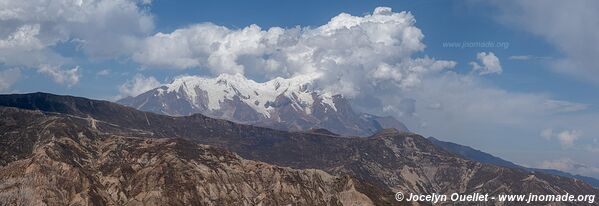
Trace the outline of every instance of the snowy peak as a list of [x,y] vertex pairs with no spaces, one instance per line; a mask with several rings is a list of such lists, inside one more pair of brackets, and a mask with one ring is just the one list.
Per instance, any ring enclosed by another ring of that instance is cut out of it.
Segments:
[[340,95],[335,95],[318,90],[315,86],[316,76],[296,76],[289,78],[277,78],[264,82],[257,82],[247,78],[240,74],[222,74],[213,78],[197,76],[182,76],[177,78],[171,83],[136,96],[119,100],[118,103],[136,108],[136,109],[174,116],[183,116],[199,113],[210,117],[229,120],[235,122],[292,131],[303,131],[322,128],[338,134],[364,136],[370,135],[381,129],[389,127],[397,128],[403,131],[407,130],[402,123],[390,117],[364,116],[354,112],[349,101]]
[[311,108],[316,98],[321,98],[323,102],[336,111],[334,103],[332,101],[332,95],[326,93],[320,94],[313,90],[312,83],[316,77],[312,76],[296,76],[288,79],[278,78],[265,82],[259,83],[247,78],[240,74],[231,75],[229,74],[222,74],[214,78],[209,78],[197,76],[183,76],[176,79],[172,83],[158,89],[159,95],[165,95],[169,93],[180,93],[182,97],[188,99],[194,107],[199,108],[205,107],[209,110],[216,111],[222,108],[222,104],[227,101],[235,101],[236,99],[243,102],[259,113],[269,118],[274,109],[271,105],[281,96],[288,98],[296,109],[301,110],[307,113],[311,113]]

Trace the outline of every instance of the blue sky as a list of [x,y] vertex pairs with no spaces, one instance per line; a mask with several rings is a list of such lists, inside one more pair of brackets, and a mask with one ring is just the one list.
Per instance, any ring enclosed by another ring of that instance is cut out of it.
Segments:
[[[599,69],[596,65],[599,42],[599,23],[593,10],[599,8],[596,2],[582,0],[565,3],[557,1],[522,2],[512,1],[377,1],[165,1],[97,0],[79,6],[56,1],[54,6],[68,8],[66,14],[59,14],[50,8],[43,14],[30,14],[0,15],[0,65],[0,93],[23,93],[40,91],[112,100],[137,92],[127,86],[138,75],[143,80],[153,79],[152,83],[167,83],[181,74],[216,75],[221,71],[207,65],[184,67],[166,63],[157,65],[141,55],[147,47],[141,46],[160,34],[172,35],[178,30],[193,32],[192,26],[208,22],[236,32],[257,24],[263,32],[274,26],[288,31],[298,27],[309,30],[325,25],[342,12],[355,17],[370,16],[377,7],[389,7],[396,13],[408,10],[416,21],[412,26],[419,29],[424,36],[420,41],[425,47],[408,53],[411,58],[430,58],[457,63],[439,72],[420,76],[422,91],[416,89],[378,94],[381,99],[397,95],[396,100],[381,100],[392,107],[404,103],[406,99],[416,100],[415,111],[388,110],[418,133],[475,147],[525,165],[560,169],[591,176],[599,177],[599,145],[595,125],[599,124],[599,111],[595,105],[599,104]],[[447,47],[448,43],[476,43],[501,42],[502,46],[458,48]],[[258,81],[268,80],[275,74],[245,72],[247,76]],[[6,11],[32,9],[27,5],[10,5],[2,10]],[[31,39],[18,41],[18,31],[29,31]],[[466,100],[473,105],[459,107]],[[382,108],[368,112],[385,113]],[[76,13],[89,8],[88,14]],[[357,95],[356,99],[374,97]],[[442,106],[431,110],[431,104]]]
[[[343,1],[326,2],[316,1],[289,2],[269,1],[247,2],[243,1],[205,2],[154,1],[151,6],[145,7],[154,15],[156,32],[171,32],[175,29],[203,22],[210,22],[231,28],[242,28],[254,23],[264,28],[274,27],[317,26],[324,24],[331,18],[342,12],[358,15],[367,13],[377,6],[389,6],[398,11],[409,11],[416,16],[417,26],[422,29],[425,36],[424,42],[427,47],[424,53],[435,58],[454,60],[465,65],[474,58],[472,54],[484,50],[480,48],[443,48],[443,42],[507,42],[510,47],[485,49],[505,58],[514,55],[524,55],[533,54],[545,57],[560,57],[560,53],[543,39],[529,33],[504,26],[493,19],[494,8],[461,1],[445,1],[441,2],[425,1],[368,1],[348,3]],[[504,65],[503,75],[489,78],[493,83],[506,89],[530,92],[550,92],[557,97],[593,103],[599,100],[596,95],[589,95],[597,86],[588,82],[582,82],[554,73],[548,72],[543,61],[501,61]],[[116,94],[117,87],[110,88],[80,85],[69,88],[53,84],[52,81],[40,75],[39,80],[31,74],[30,78],[39,83],[32,85],[26,83],[12,87],[17,91],[29,92],[44,89],[51,92],[72,94],[98,98],[108,98]],[[75,58],[80,65],[84,65],[88,72],[97,72],[104,69],[124,70],[123,72],[135,73],[139,66],[125,59],[117,59],[89,60],[87,56],[80,52],[73,43],[63,43],[53,47],[65,56]],[[158,76],[163,76],[165,80],[182,72],[143,71]],[[114,84],[122,83],[127,77],[118,78],[112,75],[110,80],[115,80]],[[84,75],[85,80],[98,83],[93,75]],[[194,71],[183,71],[183,73],[194,73]],[[45,84],[42,88],[38,84]]]

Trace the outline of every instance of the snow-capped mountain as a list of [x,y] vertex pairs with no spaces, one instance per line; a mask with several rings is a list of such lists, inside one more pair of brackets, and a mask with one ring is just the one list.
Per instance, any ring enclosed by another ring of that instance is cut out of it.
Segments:
[[212,117],[229,120],[241,123],[294,131],[323,128],[338,134],[363,136],[372,134],[382,129],[392,127],[406,132],[406,127],[400,122],[391,117],[382,117],[366,114],[359,114],[353,111],[348,101],[340,95],[335,95],[313,89],[314,76],[298,76],[286,79],[282,78],[276,78],[267,82],[259,83],[246,78],[240,74],[233,75],[222,74],[217,77],[211,78],[196,76],[185,76],[175,79],[172,83],[156,88],[134,97],[127,97],[117,102],[137,109],[175,116],[191,115],[197,113]]

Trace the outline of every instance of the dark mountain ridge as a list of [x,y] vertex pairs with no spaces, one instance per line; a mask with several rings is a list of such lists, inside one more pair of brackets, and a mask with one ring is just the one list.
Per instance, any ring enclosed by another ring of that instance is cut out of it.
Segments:
[[[138,111],[131,108],[104,101],[98,101],[75,97],[36,93],[34,94],[0,95],[0,106],[37,110],[50,114],[56,113],[102,123],[96,126],[99,131],[115,135],[128,136],[133,135],[146,138],[182,138],[196,143],[216,146],[234,152],[247,159],[300,169],[318,168],[334,175],[348,175],[360,182],[368,183],[382,191],[377,198],[381,202],[392,202],[394,192],[401,191],[422,194],[447,194],[452,192],[467,193],[478,192],[495,194],[527,194],[531,192],[542,194],[559,194],[566,192],[573,194],[599,194],[598,190],[578,180],[479,163],[453,154],[438,147],[419,135],[390,129],[378,133],[368,138],[340,137],[328,134],[296,132],[289,132],[238,124],[229,121],[214,119],[199,114],[182,117],[173,117]],[[19,151],[25,151],[21,157],[12,158],[19,155],[3,155],[2,161],[7,163],[26,156],[34,145],[24,144]],[[495,205],[492,201],[482,205]],[[572,203],[560,203],[564,205],[577,205]],[[518,205],[510,202],[505,205]],[[8,144],[4,148],[13,147]]]
[[468,159],[484,163],[500,166],[518,169],[526,170],[532,172],[537,172],[560,176],[565,177],[578,179],[586,182],[599,189],[599,180],[594,178],[580,175],[576,175],[561,171],[552,169],[547,169],[533,168],[525,167],[503,159],[484,152],[471,147],[450,142],[442,141],[432,137],[427,138],[434,144],[448,151],[461,156]]
[[[376,199],[372,200],[364,193],[372,196],[373,192],[382,192],[349,176],[334,176],[320,170],[309,169],[301,170],[275,166],[262,162],[246,160],[231,152],[218,148],[197,144],[181,138],[150,138],[136,136],[145,134],[99,121],[62,114],[19,109],[10,107],[0,107],[0,133],[1,156],[0,167],[0,205],[261,205],[285,205],[289,204],[310,205],[363,205],[384,204]],[[26,150],[20,150],[19,146],[25,145]]]

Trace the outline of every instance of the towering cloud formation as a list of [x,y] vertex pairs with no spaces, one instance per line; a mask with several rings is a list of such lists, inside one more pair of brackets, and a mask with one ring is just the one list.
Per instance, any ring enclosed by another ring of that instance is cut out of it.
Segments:
[[[231,29],[209,23],[197,24],[168,33],[158,33],[144,40],[141,47],[133,56],[134,60],[147,67],[179,69],[207,69],[214,74],[227,73],[241,73],[253,80],[268,80],[274,77],[289,77],[309,74],[317,77],[315,87],[334,94],[341,94],[352,99],[357,109],[376,114],[392,114],[407,122],[415,130],[430,123],[435,125],[433,135],[447,135],[461,125],[470,125],[484,123],[515,125],[520,122],[529,122],[530,117],[546,115],[557,111],[554,105],[547,102],[557,102],[544,95],[520,94],[507,92],[482,83],[477,75],[461,74],[451,71],[457,62],[439,60],[419,55],[425,48],[422,31],[415,26],[415,18],[410,12],[395,12],[386,7],[379,7],[369,14],[358,16],[342,13],[334,17],[327,23],[317,27],[274,28],[263,29],[256,25],[238,29]],[[478,61],[476,69],[478,74],[501,73],[502,69],[498,58],[491,51],[477,54]],[[584,105],[562,101],[564,107],[585,109]]]
[[327,24],[314,28],[307,27],[287,29],[276,27],[265,30],[256,25],[234,30],[208,23],[200,24],[177,30],[167,34],[159,33],[146,39],[141,50],[133,55],[136,61],[147,66],[167,67],[179,69],[192,68],[208,68],[214,73],[241,73],[253,78],[264,79],[279,76],[288,77],[303,74],[319,74],[322,88],[349,96],[353,96],[378,84],[392,84],[406,89],[417,85],[425,74],[453,67],[455,63],[451,61],[438,61],[427,57],[421,58],[412,58],[414,54],[423,50],[425,46],[422,42],[423,34],[415,25],[414,16],[407,12],[397,13],[386,7],[378,7],[372,14],[358,16],[342,13],[330,20]]

